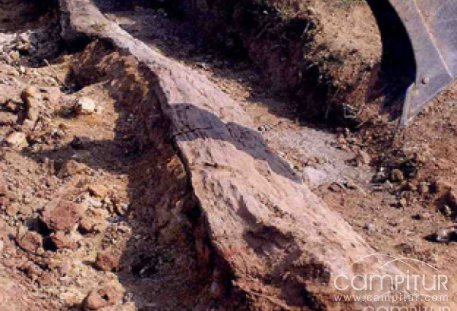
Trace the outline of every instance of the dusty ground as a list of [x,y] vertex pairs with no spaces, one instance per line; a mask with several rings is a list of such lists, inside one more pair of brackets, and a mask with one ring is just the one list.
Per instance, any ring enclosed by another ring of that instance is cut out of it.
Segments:
[[[24,51],[24,45],[33,39],[11,40],[11,32],[43,29],[42,33],[49,34],[39,14],[27,21],[18,20],[19,30],[2,16],[0,42],[6,42],[0,68],[0,135],[2,142],[0,153],[0,282],[6,290],[0,294],[0,310],[66,310],[83,306],[87,309],[120,310],[185,310],[196,309],[210,300],[208,271],[200,267],[188,234],[170,220],[169,202],[186,201],[188,191],[182,165],[169,147],[150,143],[142,145],[132,139],[135,119],[132,113],[136,97],[118,100],[107,76],[91,81],[83,75],[85,52],[55,57],[57,44],[49,39],[36,41],[37,53]],[[246,112],[253,120],[270,147],[287,160],[295,171],[312,185],[313,189],[379,252],[390,255],[417,258],[433,265],[453,278],[457,275],[457,251],[455,242],[437,243],[434,235],[439,229],[452,225],[457,209],[457,202],[451,191],[456,185],[457,144],[454,88],[445,93],[405,131],[397,132],[394,123],[387,122],[387,116],[370,119],[356,133],[344,128],[330,128],[297,120],[298,108],[283,98],[275,97],[261,85],[261,76],[248,60],[234,60],[196,40],[187,30],[186,25],[167,16],[166,11],[139,7],[129,10],[118,10],[103,0],[104,12],[125,29],[158,50],[207,76],[234,99],[241,101]],[[84,113],[77,109],[80,98],[94,102],[96,108]],[[48,55],[51,64],[47,65],[42,55]],[[133,63],[130,74],[137,75]],[[146,88],[141,88],[136,92],[141,96]],[[141,86],[141,76],[135,79]]]
[[[456,137],[453,128],[454,94],[452,90],[445,93],[404,133],[400,132],[394,137],[397,132],[395,122],[388,122],[389,116],[383,115],[368,120],[358,132],[352,133],[347,129],[337,129],[327,130],[321,126],[301,123],[293,117],[299,113],[291,108],[290,102],[272,99],[272,94],[263,88],[257,73],[247,62],[227,60],[216,50],[198,44],[180,24],[169,20],[163,10],[147,10],[138,7],[136,11],[107,12],[109,16],[134,35],[170,56],[208,76],[222,89],[233,97],[244,102],[246,111],[255,121],[263,135],[275,150],[289,160],[291,166],[311,182],[321,197],[336,210],[380,252],[394,256],[409,256],[430,263],[451,276],[455,275],[452,245],[435,243],[433,235],[441,229],[452,225],[452,219],[442,213],[443,204],[452,205],[446,198],[448,191],[444,190],[436,191],[436,181],[443,180],[451,186],[455,184],[454,159]],[[419,173],[397,180],[391,177],[391,171],[398,168],[406,175],[412,170]]]
[[[197,267],[190,240],[170,223],[168,211],[162,211],[160,216],[149,206],[172,205],[175,200],[184,200],[187,192],[187,183],[181,164],[170,150],[157,151],[161,146],[139,146],[132,140],[131,127],[133,120],[127,102],[122,106],[112,98],[104,80],[84,85],[77,83],[69,72],[84,54],[62,56],[51,65],[29,67],[43,59],[32,59],[25,53],[17,54],[18,45],[24,43],[14,37],[10,45],[5,45],[5,55],[0,65],[1,87],[0,134],[2,138],[0,191],[1,219],[1,276],[3,289],[0,309],[5,310],[22,310],[43,309],[52,310],[78,308],[82,305],[89,310],[103,308],[112,310],[187,309],[199,304],[201,290],[207,285],[207,272]],[[86,113],[78,110],[77,102],[82,99],[97,107]],[[157,226],[164,234],[158,235]],[[52,57],[54,51],[47,50]],[[36,45],[41,49],[49,47]]]

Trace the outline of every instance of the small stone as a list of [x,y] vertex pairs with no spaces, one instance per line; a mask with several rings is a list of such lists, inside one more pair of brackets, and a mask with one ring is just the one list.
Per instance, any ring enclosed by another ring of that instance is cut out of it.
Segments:
[[79,307],[84,299],[84,297],[82,293],[74,291],[66,291],[60,295],[60,298],[67,308],[68,307]]
[[118,215],[122,215],[121,216],[126,214],[129,208],[129,205],[126,203],[115,203],[114,206],[115,211]]
[[18,103],[12,100],[8,100],[4,105],[5,110],[12,113],[17,113],[19,110],[21,105]]
[[21,99],[22,99],[24,103],[29,104],[28,102],[30,99],[37,98],[41,98],[41,94],[39,90],[36,87],[32,86],[27,86],[21,93]]
[[438,230],[435,236],[436,241],[442,243],[447,243],[451,241],[456,232],[455,228],[442,228]]
[[85,164],[77,162],[78,161],[73,160],[69,160],[63,165],[59,171],[57,177],[62,178],[73,176],[80,174],[84,174],[88,172],[90,170],[89,169]]
[[320,164],[324,164],[328,162],[326,158],[322,157],[315,157],[315,163]]
[[367,223],[364,227],[364,229],[370,233],[372,233],[376,232],[376,226],[372,223]]
[[93,219],[89,217],[84,217],[79,223],[79,230],[82,234],[86,234],[93,233],[98,231],[97,228],[98,222]]
[[95,101],[87,97],[82,97],[77,100],[77,101],[75,105],[75,112],[79,115],[89,115],[95,113],[97,110],[97,106]]
[[4,244],[3,240],[0,239],[0,255],[1,253],[2,252],[4,248]]
[[18,119],[17,115],[16,115],[12,113],[0,111],[0,126],[12,126],[16,124]]
[[7,136],[6,141],[7,145],[14,149],[19,151],[23,149],[28,146],[27,138],[25,134],[21,132],[14,132]]
[[9,62],[10,60],[9,64],[17,64],[20,60],[20,53],[17,51],[12,51],[8,54],[9,58]]
[[55,139],[61,139],[65,137],[65,132],[59,129],[54,129],[51,133],[51,137]]
[[98,198],[104,198],[108,196],[110,192],[108,188],[105,186],[101,184],[93,184],[88,186],[88,190],[91,195]]
[[9,199],[8,198],[3,196],[4,197],[0,197],[0,208],[5,210],[6,209],[10,206],[9,201]]
[[323,170],[317,169],[313,167],[309,166],[308,166],[303,169],[303,178],[312,186],[319,186],[323,184],[326,180],[328,177],[328,173]]
[[408,202],[406,198],[401,198],[398,202],[399,207],[406,207],[408,204]]
[[84,300],[83,305],[83,309],[86,311],[94,310],[98,310],[105,307],[110,306],[116,305],[120,300],[123,296],[113,287],[109,286],[105,286],[105,287],[91,291],[88,295]]
[[38,120],[40,110],[41,102],[41,94],[39,90],[35,87],[32,86],[28,86],[23,90],[21,94],[21,98],[25,104],[26,108],[27,119],[34,121]]
[[371,163],[371,159],[370,155],[366,152],[362,150],[361,149],[358,153],[356,160],[358,165],[369,165]]
[[375,174],[374,179],[377,182],[382,182],[386,181],[387,177],[388,177],[386,172],[385,168],[381,167],[377,173]]
[[395,182],[400,182],[404,180],[404,175],[402,171],[398,169],[393,169],[391,172],[390,177],[390,181]]
[[47,225],[49,229],[56,231],[61,231],[59,230],[67,231],[71,230],[80,220],[84,212],[83,207],[74,203],[67,201],[59,201],[56,206],[49,205],[45,208],[43,212],[42,221]]
[[262,125],[258,127],[258,131],[262,132],[266,132],[272,129],[272,126],[267,124],[266,125]]
[[92,142],[92,140],[91,139],[87,137],[83,137],[75,136],[71,142],[70,144],[72,147],[73,148],[77,150],[82,150],[87,148]]
[[65,233],[61,231],[58,231],[50,236],[50,239],[52,243],[55,247],[57,249],[68,249],[75,250],[78,246],[78,245],[74,238],[68,234]]
[[95,267],[100,270],[105,271],[115,271],[118,269],[120,257],[116,255],[110,250],[106,250],[99,253],[98,253],[95,264]]
[[17,241],[20,247],[24,250],[32,253],[36,253],[42,246],[43,244],[43,240],[41,235],[36,232],[31,231],[27,231],[24,235],[17,239]]
[[101,208],[103,207],[103,203],[99,199],[91,197],[86,197],[83,202],[88,206],[92,208],[97,208],[95,209]]
[[407,254],[411,254],[415,252],[415,246],[411,244],[406,242],[407,243],[402,243],[396,246],[396,248],[400,250],[402,253]]

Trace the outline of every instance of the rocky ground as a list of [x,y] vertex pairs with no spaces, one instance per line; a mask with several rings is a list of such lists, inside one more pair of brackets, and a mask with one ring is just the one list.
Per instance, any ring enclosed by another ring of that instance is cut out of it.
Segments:
[[[178,233],[168,232],[166,237],[173,246],[161,249],[155,241],[160,238],[150,226],[155,221],[165,231],[169,221],[165,212],[159,220],[151,209],[144,208],[162,200],[167,204],[185,194],[187,185],[178,160],[174,157],[159,159],[152,148],[145,148],[141,154],[131,135],[131,125],[134,121],[128,109],[118,105],[106,89],[105,81],[81,86],[72,80],[70,72],[81,54],[63,55],[55,60],[55,48],[59,45],[46,28],[42,33],[33,28],[24,32],[5,35],[1,66],[1,85],[0,134],[2,138],[0,191],[1,221],[1,268],[2,288],[7,290],[1,294],[0,310],[64,309],[107,310],[156,309],[165,304],[169,310],[183,309],[199,302],[194,296],[208,283],[199,281],[207,276],[196,267],[188,241],[176,241]],[[170,183],[159,176],[162,169],[172,173]],[[49,34],[46,42],[34,42],[33,36]],[[164,186],[171,196],[159,198],[158,194]],[[35,54],[36,48],[50,57],[51,64],[39,54]],[[150,162],[160,169],[149,168]],[[153,181],[149,177],[152,172],[155,177]]]
[[[106,64],[95,63],[91,55],[107,52],[95,44],[69,52],[62,45],[56,31],[57,15],[26,6],[17,8],[17,12],[33,11],[27,20],[1,18],[0,112],[0,281],[4,290],[0,294],[0,310],[172,310],[246,308],[244,300],[224,302],[220,271],[209,269],[195,236],[200,227],[189,223],[188,215],[195,213],[186,168],[169,142],[164,121],[149,120],[158,124],[152,134],[141,128],[138,115],[151,113],[136,107],[148,95],[150,85],[133,59],[118,53],[109,54]],[[190,35],[186,23],[175,19],[164,10],[137,6],[127,8],[114,6],[110,1],[100,1],[100,7],[108,18],[157,51],[214,82],[227,95],[238,102],[270,149],[334,211],[338,212],[373,249],[386,255],[416,258],[434,266],[452,278],[457,274],[454,221],[457,212],[456,165],[456,145],[455,90],[446,91],[408,130],[400,131],[384,116],[370,119],[356,130],[297,119],[299,107],[265,89],[259,70],[247,59],[232,58]],[[281,302],[267,296],[270,305],[255,300],[264,293],[260,290],[248,300],[259,309],[288,309]],[[6,1],[2,6],[11,7],[14,1]]]

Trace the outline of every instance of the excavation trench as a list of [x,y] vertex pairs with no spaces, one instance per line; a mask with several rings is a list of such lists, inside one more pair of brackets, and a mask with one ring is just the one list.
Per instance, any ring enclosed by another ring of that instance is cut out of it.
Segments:
[[[107,20],[90,1],[61,1],[64,19],[63,38],[69,41],[82,35],[108,41],[118,50],[134,57],[142,69],[149,71],[153,80],[150,86],[164,116],[170,123],[169,134],[188,175],[190,188],[199,208],[209,242],[213,261],[225,262],[223,269],[216,264],[211,288],[214,298],[234,300],[231,294],[240,293],[249,299],[249,305],[254,308],[305,308],[322,311],[327,308],[356,309],[358,306],[337,303],[333,298],[337,289],[332,285],[340,274],[350,277],[357,272],[353,264],[363,258],[370,257],[374,252],[361,237],[337,214],[329,209],[307,187],[285,161],[269,148],[262,136],[252,129],[252,122],[238,103],[222,92],[213,84],[205,78],[154,51],[140,41],[136,40],[114,23]],[[383,272],[390,274],[402,274],[401,269],[393,265],[386,265]],[[221,283],[232,283],[232,290],[224,287],[217,279],[228,275],[231,279]],[[376,273],[378,267],[365,263],[363,269]],[[384,262],[383,258],[377,258],[376,262]]]
[[[263,87],[268,88],[271,94],[289,98],[297,107],[297,114],[307,120],[350,126],[358,125],[373,118],[379,113],[390,113],[391,117],[398,117],[403,95],[415,77],[415,64],[411,44],[404,28],[396,13],[387,0],[377,1],[309,1],[251,0],[227,3],[226,1],[175,1],[168,2],[154,1],[147,3],[140,1],[130,1],[128,10],[139,4],[157,6],[169,13],[171,17],[186,22],[196,39],[211,44],[229,57],[249,59],[261,72]],[[99,1],[105,4],[110,1]]]

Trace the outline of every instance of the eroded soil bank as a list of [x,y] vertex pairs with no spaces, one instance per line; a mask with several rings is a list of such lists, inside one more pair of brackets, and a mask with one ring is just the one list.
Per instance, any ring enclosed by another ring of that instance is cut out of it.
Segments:
[[219,1],[175,1],[175,5],[163,7],[167,12],[188,22],[196,37],[211,42],[229,56],[234,57],[249,58],[261,72],[264,87],[269,89],[272,94],[288,95],[299,107],[300,116],[308,120],[322,120],[354,125],[369,118],[376,108],[367,109],[365,104],[379,72],[379,64],[381,60],[381,35],[369,5],[364,1],[281,1],[275,0],[261,1],[254,0],[233,2]]

